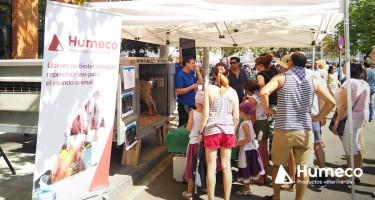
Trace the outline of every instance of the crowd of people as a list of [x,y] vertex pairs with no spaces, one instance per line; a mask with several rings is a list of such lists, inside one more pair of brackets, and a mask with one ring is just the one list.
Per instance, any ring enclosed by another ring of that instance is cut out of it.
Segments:
[[[375,45],[370,55],[370,60],[362,63],[352,60],[350,64],[350,76],[353,123],[352,130],[345,123],[342,134],[338,127],[347,116],[347,96],[348,82],[345,77],[346,71],[346,65],[338,72],[336,64],[328,65],[323,59],[308,65],[304,52],[294,52],[289,55],[284,55],[279,63],[279,69],[272,63],[273,57],[271,53],[264,53],[255,59],[255,67],[258,72],[255,79],[250,79],[239,65],[241,60],[237,57],[230,58],[230,68],[223,62],[216,63],[212,73],[216,81],[202,91],[198,91],[198,85],[203,84],[202,76],[194,63],[194,58],[185,58],[182,69],[176,76],[176,90],[178,97],[178,109],[180,120],[179,126],[187,124],[186,128],[190,131],[190,139],[187,154],[185,177],[188,181],[188,189],[182,195],[187,199],[193,199],[193,170],[199,142],[203,141],[207,165],[206,190],[209,200],[215,197],[216,171],[221,170],[223,174],[224,199],[229,200],[232,187],[232,179],[231,160],[232,148],[239,147],[238,162],[238,181],[243,183],[243,187],[236,191],[235,195],[249,195],[253,193],[252,184],[264,185],[267,181],[267,171],[272,159],[272,180],[273,194],[264,198],[276,200],[280,199],[280,190],[296,191],[296,199],[303,199],[309,179],[308,173],[301,172],[296,175],[296,166],[302,167],[307,166],[314,152],[316,157],[319,169],[325,169],[325,155],[321,127],[327,123],[326,116],[331,112],[336,110],[331,129],[333,134],[338,134],[342,143],[347,159],[347,167],[350,167],[350,154],[354,154],[354,168],[362,168],[363,150],[361,129],[365,124],[374,120],[375,66]],[[292,182],[288,184],[276,184],[275,180],[280,166],[288,166],[288,172]],[[316,186],[324,188],[327,184],[327,175],[321,172],[317,178],[319,182]],[[353,147],[350,153],[349,144],[350,136],[349,131],[353,133]],[[188,113],[186,106],[195,109]],[[356,178],[355,182],[360,182],[360,178]]]

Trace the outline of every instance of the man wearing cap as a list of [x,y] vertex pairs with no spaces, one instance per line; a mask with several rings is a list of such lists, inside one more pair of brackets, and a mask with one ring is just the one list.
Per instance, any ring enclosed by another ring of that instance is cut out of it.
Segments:
[[[272,200],[280,200],[280,184],[276,184],[275,182],[280,166],[286,166],[289,159],[291,150],[294,151],[297,167],[305,167],[309,161],[313,148],[312,121],[322,121],[328,115],[335,105],[335,100],[323,86],[314,77],[312,71],[306,70],[305,67],[307,60],[305,56],[302,52],[296,52],[291,55],[291,69],[272,78],[270,82],[263,87],[260,94],[262,104],[267,116],[276,116],[275,129],[271,154],[274,165],[272,171],[273,188],[274,194],[271,196],[266,196],[265,199]],[[309,175],[302,172],[297,175],[296,195],[295,200],[302,200],[309,180]],[[325,102],[324,106],[316,116],[311,116],[311,110],[314,92]],[[278,105],[277,114],[269,105],[269,95],[277,89],[277,95]]]
[[284,73],[285,72],[291,68],[291,65],[289,61],[291,60],[290,55],[288,54],[286,55],[284,55],[281,60],[282,61],[277,61],[277,64],[280,64],[281,68],[282,66],[280,73]]

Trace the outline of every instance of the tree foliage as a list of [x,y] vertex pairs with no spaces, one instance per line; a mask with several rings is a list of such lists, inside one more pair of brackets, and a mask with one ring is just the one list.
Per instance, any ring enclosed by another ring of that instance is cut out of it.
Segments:
[[147,57],[147,52],[151,52],[158,53],[159,51],[159,45],[155,44],[147,43],[133,40],[123,39],[122,38],[121,45],[121,52],[125,52],[128,53],[129,57]]
[[[367,57],[371,51],[371,46],[375,44],[375,14],[374,16],[375,10],[375,0],[351,0],[349,9],[350,11],[349,17],[350,45],[351,55],[355,54],[358,52],[365,53]],[[344,23],[338,25],[338,34],[344,36]]]
[[323,40],[323,56],[326,57],[327,57],[333,60],[337,60],[335,59],[338,58],[339,54],[338,42],[338,36],[336,35],[326,35],[326,36]]
[[91,0],[74,0],[69,2],[73,3],[71,4],[79,5],[83,5],[84,2],[91,2]]
[[217,53],[221,52],[225,55],[223,56],[230,56],[236,54],[240,55],[238,56],[243,56],[249,49],[254,53],[254,57],[256,57],[260,55],[261,53],[268,52],[272,51],[274,48],[266,48],[252,47],[248,48],[244,47],[210,47],[209,50],[211,52]]

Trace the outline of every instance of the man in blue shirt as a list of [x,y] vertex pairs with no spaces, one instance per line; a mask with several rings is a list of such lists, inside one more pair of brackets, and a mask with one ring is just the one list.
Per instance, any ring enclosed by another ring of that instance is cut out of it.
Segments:
[[228,77],[229,83],[229,84],[237,93],[239,99],[239,103],[243,101],[244,91],[244,83],[247,78],[248,80],[248,77],[244,69],[243,69],[239,67],[240,63],[240,58],[236,57],[231,57],[230,60],[230,68]]
[[[187,123],[189,114],[185,108],[185,106],[195,109],[195,98],[196,90],[198,90],[198,85],[203,84],[203,79],[198,67],[195,64],[195,59],[191,57],[186,57],[188,58],[184,58],[182,63],[183,67],[178,73],[175,80],[177,99],[178,105],[179,123],[179,127]],[[196,76],[193,75],[194,70],[196,72]]]
[[[183,66],[179,63],[181,62],[176,62],[180,60],[178,59],[175,63],[175,75],[177,75],[183,68]],[[196,76],[195,73],[194,69],[193,71],[190,72],[192,73],[189,73],[193,76]]]

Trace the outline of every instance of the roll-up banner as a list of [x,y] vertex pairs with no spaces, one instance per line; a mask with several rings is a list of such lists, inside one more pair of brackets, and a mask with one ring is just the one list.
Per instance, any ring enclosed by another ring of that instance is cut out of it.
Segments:
[[83,7],[48,1],[45,18],[44,53],[41,88],[41,92],[35,165],[35,169],[33,181],[33,199],[80,199],[96,192],[105,190],[108,184],[109,169],[113,130],[121,39],[121,16],[102,12]]

